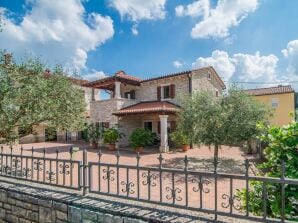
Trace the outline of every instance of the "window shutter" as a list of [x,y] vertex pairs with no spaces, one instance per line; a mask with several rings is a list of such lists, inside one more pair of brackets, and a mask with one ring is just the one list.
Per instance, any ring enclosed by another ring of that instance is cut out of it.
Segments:
[[159,100],[160,102],[161,98],[161,87],[159,87],[161,86],[157,87],[157,100]]
[[161,130],[160,121],[158,123],[158,127],[157,125],[158,129],[156,130],[158,130],[158,134],[160,134]]
[[170,86],[170,96],[172,99],[175,98],[175,86],[176,85],[172,84]]
[[175,132],[176,130],[176,121],[172,121],[171,120],[170,125],[171,132]]
[[131,96],[131,99],[135,99],[135,90],[131,90],[130,92]]

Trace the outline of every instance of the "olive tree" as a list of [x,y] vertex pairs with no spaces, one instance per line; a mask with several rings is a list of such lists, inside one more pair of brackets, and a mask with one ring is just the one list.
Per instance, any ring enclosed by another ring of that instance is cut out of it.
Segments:
[[249,141],[254,138],[259,133],[259,129],[257,127],[257,123],[262,122],[267,122],[270,112],[268,107],[258,102],[241,90],[231,87],[227,94],[216,98],[211,92],[206,91],[202,91],[194,93],[190,96],[186,97],[181,101],[182,107],[179,116],[178,129],[188,136],[191,141],[190,143],[212,145],[214,146],[214,160],[218,161],[218,152],[220,145],[228,144],[229,145]]
[[38,60],[30,58],[18,63],[14,61],[12,55],[1,51],[0,58],[0,139],[6,143],[13,142],[17,137],[16,130],[19,126],[26,132],[33,127],[42,123],[46,123],[49,127],[53,127],[60,130],[78,130],[83,127],[84,121],[85,104],[83,91],[77,86],[73,84],[69,78],[64,75],[62,69],[58,66],[49,74],[45,75],[45,65]]

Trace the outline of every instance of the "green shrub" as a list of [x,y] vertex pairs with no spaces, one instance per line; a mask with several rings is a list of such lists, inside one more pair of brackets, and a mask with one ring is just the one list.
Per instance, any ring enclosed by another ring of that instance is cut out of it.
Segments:
[[138,128],[134,130],[129,137],[129,142],[131,145],[131,146],[135,148],[139,147],[143,147],[154,144],[153,143],[154,139],[152,132],[148,130],[142,128]]
[[[266,161],[257,167],[264,171],[266,176],[280,178],[282,174],[282,161],[286,163],[285,176],[288,178],[298,179],[298,152],[297,148],[298,142],[298,126],[297,122],[294,122],[289,125],[282,127],[277,127],[263,128],[266,132],[259,138],[268,144],[264,151],[264,154]],[[267,216],[278,218],[281,216],[281,184],[267,183],[266,187],[267,193]],[[252,181],[250,184],[250,188],[248,194],[248,208],[251,213],[258,215],[263,215],[263,199],[262,195],[263,187],[263,182]],[[292,185],[285,185],[285,214],[287,219],[298,220],[298,186]],[[243,201],[243,210],[246,210],[246,190],[244,189],[238,192],[238,194]]]
[[103,139],[105,144],[115,144],[120,139],[124,136],[124,134],[119,132],[120,131],[116,128],[110,128],[106,130],[103,134]]
[[174,142],[177,147],[181,147],[183,145],[187,145],[191,144],[189,143],[190,141],[188,137],[180,131],[178,131],[180,130],[176,131],[170,134],[170,139]]
[[98,142],[102,136],[102,134],[103,130],[100,127],[93,123],[92,123],[88,125],[87,125],[85,130],[86,132],[87,140],[91,143],[98,143]]

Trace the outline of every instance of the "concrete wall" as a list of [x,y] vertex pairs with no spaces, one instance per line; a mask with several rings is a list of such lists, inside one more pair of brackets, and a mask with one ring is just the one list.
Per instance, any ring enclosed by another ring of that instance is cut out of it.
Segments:
[[294,120],[294,118],[289,115],[291,113],[295,114],[294,94],[295,93],[286,93],[284,94],[266,95],[258,96],[254,96],[257,100],[261,102],[270,107],[272,107],[272,99],[277,99],[278,101],[278,106],[277,108],[273,108],[274,113],[272,118],[270,119],[270,123],[274,125],[280,126],[289,124],[290,122]]

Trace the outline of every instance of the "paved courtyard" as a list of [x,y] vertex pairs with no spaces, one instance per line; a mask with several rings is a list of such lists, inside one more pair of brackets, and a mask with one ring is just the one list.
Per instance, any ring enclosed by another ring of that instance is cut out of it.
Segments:
[[[20,169],[26,169],[31,166],[34,173],[27,177],[40,181],[44,181],[49,183],[69,186],[74,187],[78,186],[80,180],[78,175],[79,163],[74,163],[72,168],[69,168],[70,153],[69,152],[72,146],[75,150],[72,159],[82,161],[84,147],[88,150],[87,160],[94,163],[90,169],[91,176],[90,183],[90,188],[93,192],[101,194],[112,194],[116,196],[127,196],[131,198],[138,198],[144,200],[149,200],[157,203],[161,201],[164,203],[175,204],[192,208],[214,209],[215,201],[216,200],[219,210],[227,212],[239,213],[238,207],[240,203],[235,196],[237,189],[245,188],[245,180],[232,180],[229,178],[219,178],[217,184],[217,200],[215,197],[215,181],[213,177],[203,176],[201,179],[198,175],[189,173],[187,177],[183,171],[185,154],[188,156],[188,169],[199,171],[213,171],[213,149],[206,146],[190,150],[185,153],[178,150],[163,155],[163,167],[167,169],[161,173],[158,171],[159,161],[158,159],[159,155],[157,148],[146,149],[141,155],[139,164],[144,169],[133,168],[137,165],[136,152],[131,149],[120,149],[119,165],[129,165],[130,169],[123,166],[119,168],[109,164],[115,164],[117,160],[115,151],[109,151],[106,149],[102,149],[101,164],[98,166],[98,150],[94,150],[89,147],[87,143],[81,142],[69,143],[71,142],[48,142],[46,143],[23,144],[23,155],[32,155],[32,146],[34,157],[40,157],[40,159],[34,159],[32,163],[30,159],[23,159],[16,165]],[[244,162],[245,158],[254,159],[254,156],[247,156],[240,148],[223,146],[219,152],[219,164],[218,171],[230,174],[245,174]],[[59,163],[48,161],[43,162],[41,157],[45,154],[47,158],[57,158],[57,152],[59,150],[58,159],[65,160]],[[1,163],[4,165],[16,159],[1,158]],[[13,154],[20,154],[20,146],[13,146]],[[10,149],[6,145],[3,149],[3,153],[9,153]],[[177,172],[166,171],[171,168],[181,169]],[[229,204],[229,200],[232,196],[235,208]],[[249,172],[253,175],[255,175],[253,165]],[[146,167],[156,167],[148,171]],[[200,180],[203,186],[200,191]],[[38,162],[42,165],[37,166]]]

